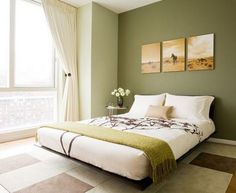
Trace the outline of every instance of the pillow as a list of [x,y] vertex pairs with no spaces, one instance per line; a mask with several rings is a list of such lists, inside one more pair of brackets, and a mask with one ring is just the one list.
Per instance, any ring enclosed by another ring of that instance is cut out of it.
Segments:
[[164,103],[165,98],[165,94],[162,94],[158,95],[135,95],[135,99],[133,104],[129,112],[130,115],[137,117],[145,117],[145,115],[147,111],[149,106],[152,105],[162,106]]
[[172,106],[158,106],[150,105],[145,116],[148,117],[159,118],[164,119],[168,119],[170,117],[171,109],[172,111]]
[[168,94],[166,94],[166,97],[165,106],[173,106],[173,109],[171,115],[172,118],[180,118],[196,120],[209,120],[209,114],[211,103],[213,102],[214,98],[215,97],[209,96],[179,96]]

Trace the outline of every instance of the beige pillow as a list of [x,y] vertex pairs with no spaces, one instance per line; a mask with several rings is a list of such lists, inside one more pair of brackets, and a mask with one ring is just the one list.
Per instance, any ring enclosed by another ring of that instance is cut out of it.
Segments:
[[164,119],[168,119],[170,116],[172,110],[172,106],[158,106],[150,105],[147,111],[145,116],[148,117],[159,118]]

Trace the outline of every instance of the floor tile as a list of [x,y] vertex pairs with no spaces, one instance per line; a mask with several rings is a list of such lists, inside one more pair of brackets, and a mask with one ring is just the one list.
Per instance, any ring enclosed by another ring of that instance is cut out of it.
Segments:
[[80,163],[73,160],[69,158],[62,156],[58,156],[60,157],[56,157],[52,158],[42,161],[44,163],[52,166],[53,167],[62,169],[66,171],[70,170],[79,166],[80,164]]
[[137,189],[137,188],[132,185],[132,183],[128,184],[130,183],[125,179],[123,180],[119,180],[115,178],[112,179],[107,181],[99,185],[87,192],[88,193],[125,193],[123,192],[132,193],[141,193],[142,191]]
[[0,175],[0,183],[10,191],[12,192],[17,191],[21,189],[49,178],[67,171],[68,169],[69,171],[68,167],[63,167],[65,166],[59,167],[57,164],[56,168],[53,164],[47,164],[43,163],[39,162],[41,163],[35,164],[30,166],[15,170],[11,172],[5,173]]
[[35,139],[30,138],[29,139],[25,139],[17,141],[4,143],[0,144],[0,159],[16,155],[26,153],[30,151],[32,151],[34,140]]
[[17,193],[61,193],[84,193],[89,190],[93,188],[93,187],[71,176],[64,173],[59,175],[58,175],[38,183],[28,187],[14,193]]
[[28,154],[42,161],[43,161],[53,158],[60,158],[61,156],[60,154],[50,151],[47,150],[43,148],[39,147],[35,145],[34,145],[31,151],[28,152]]
[[[189,155],[178,163],[178,167],[175,172],[169,175],[164,181],[157,185],[153,184],[143,191],[136,187],[133,182],[122,177],[101,170],[88,164],[68,158],[56,153],[34,146],[34,139],[28,139],[4,144],[0,144],[0,159],[19,154],[26,153],[38,160],[41,162],[35,164],[14,170],[6,173],[0,174],[0,183],[10,192],[18,191],[25,188],[48,180],[64,173],[70,177],[75,178],[83,183],[91,185],[96,187],[86,192],[91,193],[225,193],[226,189],[228,193],[232,193],[236,192],[235,188],[236,178],[230,174],[223,172],[194,165],[188,164],[203,152],[236,158],[236,146],[225,145],[205,142],[201,144]],[[0,186],[0,191],[7,191]]]
[[193,149],[189,155],[180,161],[182,163],[189,163],[194,159],[202,152],[203,152],[220,155],[223,156],[231,157],[232,158],[236,158],[236,146],[222,144],[207,142],[203,142],[198,146]]
[[220,155],[229,157],[234,158],[236,158],[236,146],[230,145],[221,144],[215,143],[205,142],[207,143],[203,143],[198,147],[199,151],[204,152]]
[[220,171],[229,173],[234,174],[235,171],[236,173],[236,159],[224,156],[220,156],[215,154],[211,154],[203,152],[202,151],[192,162],[191,160],[190,164],[198,165],[196,166],[204,167]]
[[178,193],[225,193],[231,179],[232,175],[227,173],[222,172],[209,169],[187,164],[179,164],[177,170],[169,176],[166,180],[166,184],[160,189],[158,193],[173,193],[171,192]]
[[15,170],[20,168],[28,166],[36,163],[40,161],[39,160],[27,154],[18,154],[20,155],[12,156],[11,156],[7,158],[0,159],[0,174]]
[[85,166],[81,165],[69,171],[66,173],[77,178],[84,182],[85,182],[93,186],[96,186],[109,179],[110,179],[111,175],[107,172],[105,172],[100,169],[95,169],[95,167],[89,166]]

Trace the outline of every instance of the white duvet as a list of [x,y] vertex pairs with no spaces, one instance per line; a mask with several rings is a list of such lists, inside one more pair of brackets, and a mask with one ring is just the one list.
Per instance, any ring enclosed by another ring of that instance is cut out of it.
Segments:
[[[77,137],[73,143],[70,155],[72,157],[103,169],[110,172],[135,180],[139,180],[143,179],[149,175],[150,168],[149,161],[143,151],[130,147],[99,140],[83,136]],[[174,156],[176,160],[187,152],[199,143],[199,139],[198,135],[192,134],[180,129],[160,128],[162,129],[150,130],[136,130],[128,131],[161,139],[168,143],[173,152]],[[60,141],[60,136],[64,131],[43,127],[38,130],[38,138],[41,145],[61,153],[63,153]],[[201,121],[197,121],[174,119],[174,120],[196,124],[202,132],[201,141],[209,137],[216,129],[212,120]],[[63,144],[67,152],[71,141],[77,134],[67,132],[63,137]],[[133,118],[128,114],[123,114],[122,116]],[[87,123],[89,120],[81,122]]]

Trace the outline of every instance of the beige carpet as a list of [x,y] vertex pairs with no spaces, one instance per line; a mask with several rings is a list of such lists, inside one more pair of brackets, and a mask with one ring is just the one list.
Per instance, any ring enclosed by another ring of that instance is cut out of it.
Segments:
[[64,173],[59,175],[58,175],[49,179],[45,180],[41,182],[16,192],[14,193],[83,193],[93,188],[93,187],[75,178]]
[[216,170],[233,174],[236,172],[236,160],[235,158],[225,157],[227,156],[222,156],[214,154],[204,153],[205,152],[201,153],[192,161],[191,160],[191,164]]
[[202,167],[204,167],[220,171],[229,173],[233,175],[231,179],[230,183],[227,189],[226,193],[236,193],[236,159],[234,158],[227,157],[203,152],[204,153],[201,153],[193,160],[189,163]]
[[0,159],[0,174],[12,171],[17,169],[20,168],[34,164],[38,162],[39,162],[39,160],[27,154],[21,154],[19,155],[18,155],[3,159]]
[[67,158],[59,154],[38,147],[33,145],[34,141],[30,142],[26,141],[7,144],[0,144],[0,193],[89,193],[236,193],[236,178],[235,174],[236,146],[232,146],[212,143],[203,143],[184,159],[178,162],[178,168],[172,173],[161,183],[157,185],[153,184],[143,191],[142,191],[132,182],[125,178],[109,173],[85,163]]

